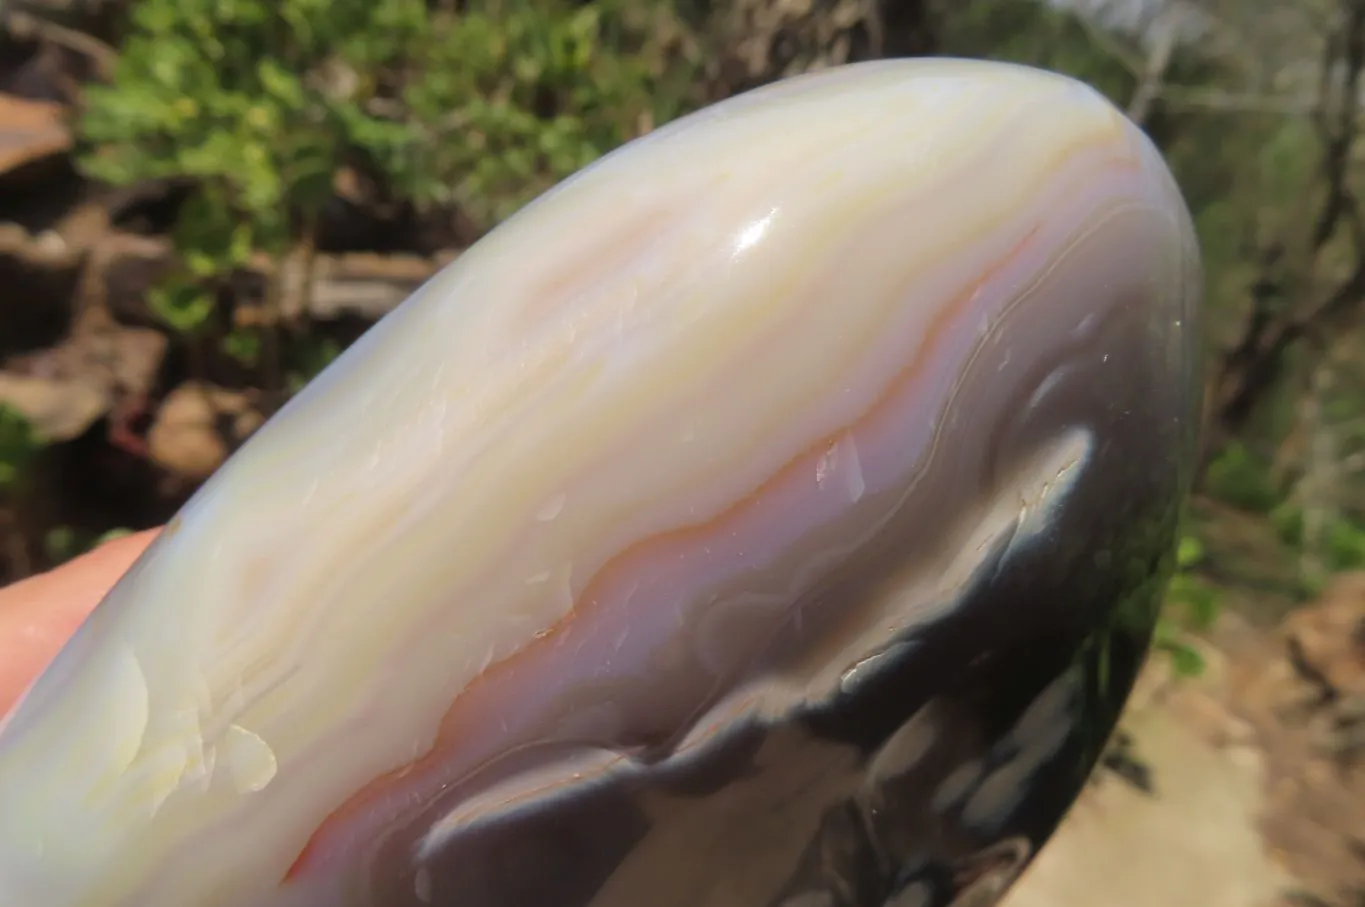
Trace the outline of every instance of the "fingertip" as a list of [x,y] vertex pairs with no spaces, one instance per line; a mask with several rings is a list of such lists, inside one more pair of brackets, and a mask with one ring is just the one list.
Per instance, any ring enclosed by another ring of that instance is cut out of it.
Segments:
[[0,715],[6,713],[23,690],[46,666],[99,602],[155,538],[160,529],[152,529],[111,540],[59,567],[0,589]]

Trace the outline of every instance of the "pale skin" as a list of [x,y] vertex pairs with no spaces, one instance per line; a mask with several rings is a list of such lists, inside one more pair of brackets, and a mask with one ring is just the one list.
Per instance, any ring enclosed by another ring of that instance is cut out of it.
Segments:
[[7,712],[28,685],[51,660],[85,618],[156,536],[159,528],[115,539],[51,571],[31,577],[0,589],[0,717]]

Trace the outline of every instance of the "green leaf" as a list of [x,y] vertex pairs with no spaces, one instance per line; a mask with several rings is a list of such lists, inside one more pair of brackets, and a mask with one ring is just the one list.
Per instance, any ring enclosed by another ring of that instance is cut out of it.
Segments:
[[1203,561],[1205,554],[1203,546],[1199,539],[1193,536],[1186,535],[1181,537],[1178,544],[1176,564],[1178,569],[1188,569],[1196,566]]
[[247,367],[256,365],[259,361],[262,347],[262,339],[257,332],[238,329],[231,332],[223,339],[223,348],[226,353]]
[[74,529],[69,526],[58,526],[48,531],[44,540],[44,548],[48,558],[54,563],[63,563],[80,553],[78,540]]
[[26,471],[45,445],[45,440],[41,438],[28,419],[16,409],[0,402],[0,491],[12,492],[21,485]]
[[1177,642],[1167,643],[1166,651],[1172,662],[1173,667],[1177,674],[1186,677],[1193,677],[1201,675],[1207,667],[1205,661],[1198,650],[1186,644]]
[[174,330],[181,333],[193,333],[205,323],[214,310],[214,302],[211,296],[198,286],[188,283],[176,282],[166,286],[154,288],[148,293],[148,301],[153,313]]
[[133,530],[125,528],[116,528],[109,530],[97,537],[94,543],[95,548],[107,543],[133,534]]

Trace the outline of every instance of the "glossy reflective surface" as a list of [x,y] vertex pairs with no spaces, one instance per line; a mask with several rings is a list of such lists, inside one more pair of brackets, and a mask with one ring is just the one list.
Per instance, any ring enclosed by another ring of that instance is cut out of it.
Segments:
[[999,64],[920,60],[859,65],[775,85],[675,123],[599,162],[505,223],[369,333],[226,463],[101,606],[0,730],[0,902],[15,907],[861,907],[988,903],[1034,854],[1078,791],[1105,741],[1148,644],[1192,462],[1198,402],[1199,255],[1186,208],[1158,153],[1092,90],[1056,76]]

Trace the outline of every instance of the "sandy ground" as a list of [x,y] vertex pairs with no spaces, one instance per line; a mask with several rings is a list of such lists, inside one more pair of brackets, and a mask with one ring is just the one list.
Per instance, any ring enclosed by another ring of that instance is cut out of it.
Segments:
[[1308,609],[1275,632],[1256,631],[1236,618],[1226,618],[1205,650],[1208,672],[1196,680],[1173,681],[1159,663],[1148,667],[1122,724],[1133,740],[1134,755],[1150,768],[1154,791],[1146,794],[1113,773],[1102,772],[1006,900],[1007,907],[1353,907],[1365,904],[1365,762],[1350,731],[1361,729],[1365,671],[1365,580],[1353,576],[1317,609]]
[[1084,797],[1005,903],[1010,907],[1089,907],[1106,904],[1128,907],[1263,907],[1277,903],[1282,891],[1295,886],[1294,878],[1270,858],[1257,826],[1265,777],[1260,760],[1250,750],[1219,751],[1190,727],[1187,718],[1160,707],[1132,719],[1128,725],[1159,786],[1154,797],[1141,792],[1114,775],[1105,775]]

